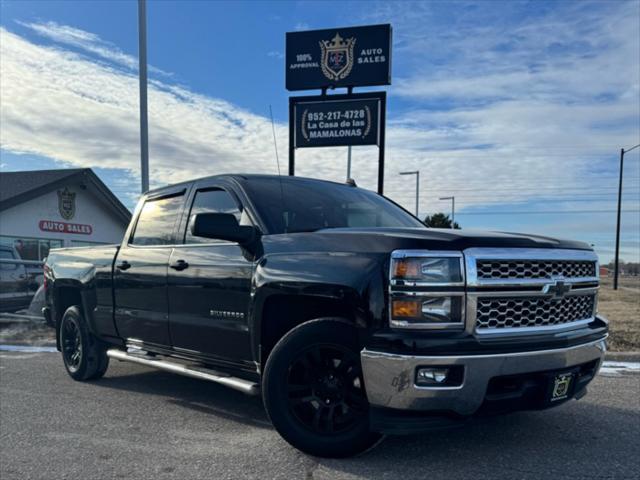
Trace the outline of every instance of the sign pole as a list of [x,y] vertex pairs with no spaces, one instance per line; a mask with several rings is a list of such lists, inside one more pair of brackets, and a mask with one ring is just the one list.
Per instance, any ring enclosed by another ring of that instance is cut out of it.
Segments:
[[[351,170],[352,150],[352,146],[350,145],[348,146],[347,155],[347,174],[346,178],[347,180],[351,179]],[[353,92],[353,87],[351,86],[349,87],[348,88],[348,94],[352,94]]]
[[380,113],[380,123],[379,121],[380,129],[379,155],[378,168],[378,194],[383,195],[384,179],[385,144],[386,124],[386,92],[381,92]]
[[139,49],[139,83],[140,105],[140,136],[141,158],[141,189],[143,194],[149,190],[148,148],[148,128],[147,105],[147,77],[146,16],[146,0],[138,0],[138,11]]
[[294,176],[295,172],[295,116],[294,103],[291,96],[289,99],[289,159],[288,176]]

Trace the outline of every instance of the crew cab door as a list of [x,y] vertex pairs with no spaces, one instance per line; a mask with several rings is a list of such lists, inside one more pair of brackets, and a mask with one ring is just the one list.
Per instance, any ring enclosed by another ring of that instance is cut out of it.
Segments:
[[182,236],[184,243],[176,245],[171,256],[168,275],[169,319],[172,343],[175,349],[195,352],[225,363],[249,363],[251,359],[250,339],[248,325],[248,311],[250,300],[251,281],[254,263],[237,243],[193,236],[190,228],[194,215],[201,213],[230,213],[236,215],[240,224],[251,224],[248,214],[243,209],[237,196],[229,189],[217,184],[195,186],[191,199],[191,205],[182,222]]
[[168,265],[174,242],[175,231],[184,206],[186,189],[164,191],[159,195],[147,197],[139,210],[137,218],[129,229],[115,260],[114,275],[115,320],[120,337],[162,346],[170,346],[168,320],[167,277]]

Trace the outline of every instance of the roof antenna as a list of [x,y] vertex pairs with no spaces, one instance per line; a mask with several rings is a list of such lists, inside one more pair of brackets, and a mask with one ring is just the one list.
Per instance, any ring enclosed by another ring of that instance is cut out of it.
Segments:
[[283,185],[279,162],[279,158],[277,146],[275,126],[273,117],[272,108],[271,104],[269,104],[270,117],[271,121],[273,138],[279,179],[280,186],[281,200],[284,224],[284,233],[287,233],[288,227],[288,212],[286,212],[284,198]]

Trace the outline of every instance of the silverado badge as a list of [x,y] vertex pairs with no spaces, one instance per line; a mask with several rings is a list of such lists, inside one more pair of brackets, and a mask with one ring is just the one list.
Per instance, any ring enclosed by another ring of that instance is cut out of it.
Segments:
[[69,220],[73,218],[75,214],[75,201],[76,193],[69,191],[67,187],[65,187],[64,190],[57,190],[58,200],[58,206],[60,215],[66,220]]
[[324,75],[331,80],[341,80],[347,77],[350,73],[352,69],[354,61],[354,57],[353,53],[356,40],[354,37],[344,40],[337,32],[335,36],[331,41],[324,40],[319,42],[321,47],[322,55],[321,67]]

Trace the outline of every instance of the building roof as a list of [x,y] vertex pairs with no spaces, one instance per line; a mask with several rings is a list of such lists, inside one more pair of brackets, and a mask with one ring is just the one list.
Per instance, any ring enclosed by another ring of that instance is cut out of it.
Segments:
[[28,201],[62,187],[70,183],[82,183],[92,187],[90,191],[122,220],[128,223],[131,217],[131,213],[89,167],[79,169],[64,169],[6,172],[0,172],[0,211]]

